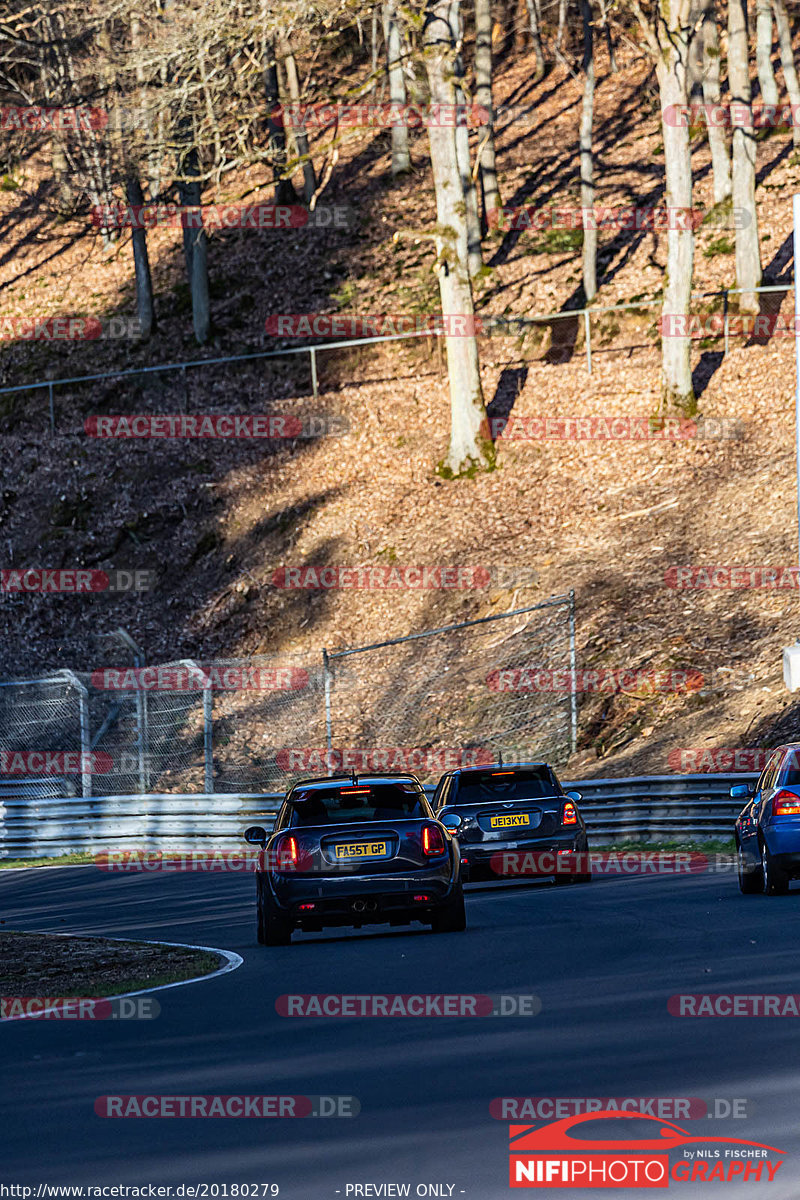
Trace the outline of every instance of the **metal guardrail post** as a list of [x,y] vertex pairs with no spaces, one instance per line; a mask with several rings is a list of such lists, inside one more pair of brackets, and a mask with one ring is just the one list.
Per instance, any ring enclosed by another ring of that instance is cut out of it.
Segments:
[[309,350],[313,393],[315,400],[318,396],[318,383],[316,359],[316,351],[314,347]]
[[574,589],[569,591],[569,636],[570,670],[571,685],[570,690],[571,718],[571,733],[570,737],[571,753],[575,753],[577,748],[577,683],[576,660],[576,633],[575,610],[575,594]]
[[586,345],[587,371],[590,376],[592,373],[592,356],[591,343],[590,320],[589,310],[584,308],[585,341]]

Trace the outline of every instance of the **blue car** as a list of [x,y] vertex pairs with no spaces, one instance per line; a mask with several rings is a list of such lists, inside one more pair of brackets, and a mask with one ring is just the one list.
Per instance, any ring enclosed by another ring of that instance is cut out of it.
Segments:
[[800,877],[800,742],[775,748],[756,784],[744,784],[731,787],[730,796],[747,801],[735,824],[735,839],[737,848],[739,888],[745,894],[777,895],[787,893],[790,880]]

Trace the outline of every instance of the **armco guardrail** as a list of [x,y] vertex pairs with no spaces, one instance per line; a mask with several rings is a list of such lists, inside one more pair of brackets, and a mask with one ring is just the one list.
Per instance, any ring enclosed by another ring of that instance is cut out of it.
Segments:
[[[71,799],[0,795],[0,859],[21,859],[120,849],[242,849],[242,829],[256,822],[270,829],[281,801],[281,794],[183,794],[137,795]],[[593,841],[673,840],[731,836],[734,819],[743,805],[727,794],[732,784],[754,782],[758,775],[738,773],[722,775],[655,776],[564,782],[564,787],[582,792],[581,808]]]
[[680,838],[730,837],[734,822],[744,804],[730,797],[729,790],[734,784],[755,783],[759,773],[738,773],[727,774],[702,774],[635,777],[604,780],[581,780],[564,783],[564,788],[579,790],[582,796],[580,807],[592,839],[635,840],[673,840]]

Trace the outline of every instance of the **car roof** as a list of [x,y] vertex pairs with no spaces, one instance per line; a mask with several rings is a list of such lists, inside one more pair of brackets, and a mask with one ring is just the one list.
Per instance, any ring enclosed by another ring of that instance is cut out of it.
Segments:
[[316,777],[300,780],[292,785],[288,792],[293,792],[301,788],[305,790],[320,790],[332,787],[381,784],[390,785],[399,782],[409,782],[422,789],[422,785],[417,776],[412,773],[387,773],[383,774],[370,774],[364,775],[346,774],[324,777]]
[[483,773],[491,771],[508,771],[535,768],[545,768],[553,770],[546,761],[532,761],[531,762],[491,763],[480,766],[456,768],[447,773],[455,777],[471,774]]

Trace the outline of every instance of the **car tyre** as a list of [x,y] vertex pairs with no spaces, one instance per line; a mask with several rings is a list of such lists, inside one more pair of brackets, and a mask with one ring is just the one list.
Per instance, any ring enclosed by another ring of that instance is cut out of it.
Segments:
[[764,894],[771,896],[788,893],[789,879],[787,874],[776,866],[766,844],[762,842],[761,859],[761,870]]
[[737,844],[737,864],[739,889],[742,894],[758,894],[764,891],[764,882],[762,872],[757,869],[748,869],[745,861],[742,846]]
[[290,922],[277,907],[268,892],[265,878],[260,874],[257,878],[258,889],[257,894],[257,906],[258,922],[257,939],[259,944],[269,946],[278,946],[291,944],[292,926]]
[[432,923],[432,932],[439,933],[460,932],[466,930],[466,916],[464,896],[462,885],[459,883],[448,901],[434,912]]

